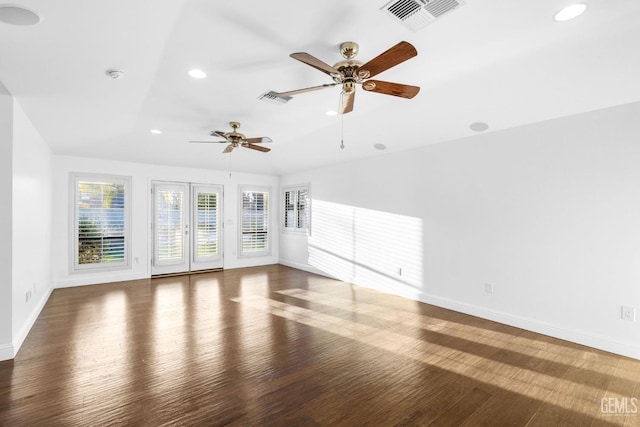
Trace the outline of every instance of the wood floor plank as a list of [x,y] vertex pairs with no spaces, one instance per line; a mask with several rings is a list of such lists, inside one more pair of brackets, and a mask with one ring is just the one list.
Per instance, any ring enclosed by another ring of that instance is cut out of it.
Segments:
[[640,393],[640,362],[515,328],[278,265],[266,266],[54,290],[14,361],[0,362],[0,426],[178,425],[287,426],[421,426],[428,425],[503,426],[551,426],[555,425],[640,426],[640,414],[601,414],[601,398],[637,398]]

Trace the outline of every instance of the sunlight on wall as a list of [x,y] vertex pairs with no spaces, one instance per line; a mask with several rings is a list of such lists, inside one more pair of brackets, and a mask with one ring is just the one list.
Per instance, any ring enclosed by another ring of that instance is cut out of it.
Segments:
[[317,200],[312,200],[312,209],[311,232],[309,238],[309,264],[340,280],[401,294],[405,296],[414,298],[418,297],[422,288],[423,274],[423,234],[422,219]]

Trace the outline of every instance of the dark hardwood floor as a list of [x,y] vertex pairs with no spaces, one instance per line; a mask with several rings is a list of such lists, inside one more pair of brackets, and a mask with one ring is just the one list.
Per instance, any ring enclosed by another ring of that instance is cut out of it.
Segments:
[[274,426],[400,426],[423,425],[446,426],[551,426],[640,426],[640,416],[632,408],[640,394],[640,362],[534,333],[343,283],[280,265],[55,290],[14,361],[0,362],[0,426],[206,425]]

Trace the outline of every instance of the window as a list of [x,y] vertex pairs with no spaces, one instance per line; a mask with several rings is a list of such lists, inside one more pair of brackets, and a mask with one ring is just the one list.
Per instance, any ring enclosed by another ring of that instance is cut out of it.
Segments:
[[284,212],[283,216],[284,224],[284,231],[290,231],[307,232],[309,228],[310,211],[309,186],[297,186],[297,187],[284,188]]
[[128,257],[128,245],[129,199],[130,178],[124,177],[81,175],[72,175],[73,191],[74,222],[73,227],[74,271],[99,268],[124,267],[129,266]]
[[269,240],[269,189],[259,188],[241,187],[241,236],[240,255],[261,255],[268,254],[270,250]]

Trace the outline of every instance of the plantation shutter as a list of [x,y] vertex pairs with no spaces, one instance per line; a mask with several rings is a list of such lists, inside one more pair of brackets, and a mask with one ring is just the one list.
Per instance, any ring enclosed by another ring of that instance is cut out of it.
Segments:
[[241,250],[243,254],[269,252],[269,191],[242,191],[242,192],[242,203]]
[[296,207],[295,202],[296,194],[295,190],[285,191],[285,213],[284,217],[285,221],[285,228],[291,228],[295,227]]
[[218,254],[219,249],[218,244],[218,197],[218,193],[197,192],[196,220],[196,257],[204,257]]
[[308,189],[301,189],[296,192],[296,209],[297,213],[296,220],[297,220],[296,227],[302,230],[306,230],[308,226]]
[[286,190],[284,193],[284,225],[285,229],[293,231],[305,231],[308,229],[309,221],[309,195],[308,186],[299,188]]
[[126,220],[127,216],[126,195],[126,186],[124,180],[114,180],[110,182],[106,180],[93,180],[77,176],[74,181],[75,185],[75,234],[77,238],[77,244],[75,250],[75,269],[98,266],[118,266],[127,265],[127,237]]
[[184,190],[179,188],[173,189],[168,187],[156,189],[156,207],[155,230],[156,235],[155,246],[155,262],[160,263],[172,260],[180,260],[184,258],[184,242],[185,237],[184,230],[185,221],[184,214]]

